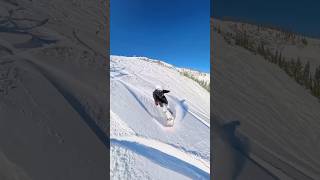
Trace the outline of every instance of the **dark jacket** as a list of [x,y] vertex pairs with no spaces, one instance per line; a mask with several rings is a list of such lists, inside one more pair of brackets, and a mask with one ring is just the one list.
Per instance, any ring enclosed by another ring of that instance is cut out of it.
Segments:
[[169,93],[171,91],[167,90],[158,90],[156,89],[153,93],[153,97],[156,105],[160,104],[161,108],[163,103],[165,104],[168,104],[168,102],[165,96],[164,95],[165,93]]

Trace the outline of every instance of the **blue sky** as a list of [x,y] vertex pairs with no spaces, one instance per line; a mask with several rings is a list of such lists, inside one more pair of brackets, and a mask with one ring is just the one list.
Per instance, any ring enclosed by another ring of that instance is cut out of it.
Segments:
[[134,56],[132,55],[151,57],[149,58],[159,59],[180,67],[186,67],[207,72],[211,71],[210,70],[210,0],[146,0],[110,0],[110,50],[112,55],[117,55]]
[[213,10],[211,14],[215,17],[224,17],[224,16],[240,18],[251,21],[266,24],[279,26],[288,29],[304,34],[314,36],[320,37],[320,0],[288,0],[284,1],[278,0],[213,0]]

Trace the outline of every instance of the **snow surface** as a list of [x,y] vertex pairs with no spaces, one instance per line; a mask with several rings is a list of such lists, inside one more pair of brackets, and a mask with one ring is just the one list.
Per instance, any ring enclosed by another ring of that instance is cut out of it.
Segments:
[[109,130],[108,105],[107,100],[109,96],[107,80],[106,62],[109,46],[109,39],[107,35],[109,31],[109,2],[98,0],[74,0],[70,1],[60,0],[51,1],[45,0],[0,0],[0,180],[60,180],[64,179],[73,180],[104,180],[109,179],[107,155],[109,145],[106,141]]
[[[211,55],[214,60],[214,86],[213,123],[221,125],[228,138],[214,134],[214,140],[215,154],[219,154],[214,160],[220,167],[215,169],[215,178],[228,176],[231,178],[236,175],[238,179],[320,179],[320,146],[319,142],[320,132],[320,107],[319,100],[303,87],[297,83],[276,65],[268,62],[261,57],[239,46],[227,43],[226,39],[216,31],[213,31],[215,48]],[[267,28],[256,35],[252,32],[258,27],[243,25],[243,29],[255,39],[262,38],[269,41],[269,47],[283,46],[285,50],[290,42],[281,41],[277,45],[272,38],[274,33],[270,33],[275,31]],[[214,20],[223,32],[235,26],[241,27],[243,23]],[[319,63],[319,57],[316,52],[309,54],[305,51],[295,50],[302,60],[307,56],[311,57]],[[311,50],[317,41],[308,38],[309,44],[303,48]],[[233,149],[240,149],[245,153],[239,154]],[[248,154],[249,158],[244,157],[243,154]],[[316,65],[310,61],[311,67]],[[239,123],[234,127],[233,122]],[[227,142],[233,145],[228,147]],[[264,174],[261,170],[268,172]],[[295,46],[298,50],[300,46]],[[219,129],[215,125],[213,128]],[[219,132],[214,129],[214,133]],[[225,174],[221,172],[231,172]],[[270,173],[274,176],[270,178]]]
[[[151,60],[147,58],[135,57],[111,56],[110,69],[111,105],[110,103],[111,125],[111,148],[110,150],[111,162],[110,170],[112,179],[210,179],[210,95],[206,90],[194,81],[180,74],[174,66],[170,65],[163,65],[156,60]],[[175,123],[173,127],[166,127],[164,115],[160,108],[155,106],[152,97],[152,92],[157,84],[171,91],[167,96],[169,103],[169,107],[175,117]]]

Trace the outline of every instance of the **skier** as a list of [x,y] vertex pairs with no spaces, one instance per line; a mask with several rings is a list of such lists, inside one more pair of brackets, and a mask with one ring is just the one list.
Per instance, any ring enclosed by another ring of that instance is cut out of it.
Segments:
[[156,88],[153,93],[153,96],[155,103],[156,106],[160,105],[160,107],[162,107],[164,112],[166,112],[168,108],[168,102],[164,94],[170,92],[169,90],[165,90],[159,85],[157,85]]
[[163,112],[165,113],[167,121],[167,126],[171,126],[171,128],[174,124],[174,116],[173,118],[172,113],[169,109],[168,102],[164,94],[170,92],[169,90],[165,90],[159,85],[157,85],[156,88],[153,93],[153,96],[155,103],[156,106],[161,105],[159,106],[163,108]]

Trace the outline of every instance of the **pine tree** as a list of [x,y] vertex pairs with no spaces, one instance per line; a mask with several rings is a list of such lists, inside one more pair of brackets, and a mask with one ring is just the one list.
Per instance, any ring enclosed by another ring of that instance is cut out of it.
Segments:
[[315,71],[313,87],[313,93],[316,97],[320,97],[320,66],[318,66]]
[[272,54],[269,48],[267,47],[265,51],[265,58],[270,61],[271,61],[271,58]]
[[307,89],[311,89],[310,76],[311,78],[310,73],[310,63],[309,61],[305,64],[303,72],[303,80],[304,84]]
[[271,61],[271,62],[276,63],[277,63],[278,57],[278,50],[276,50],[275,55],[276,56],[272,56]]
[[217,30],[217,31],[220,35],[221,32],[220,25],[218,25]]
[[295,77],[296,81],[300,84],[302,84],[302,77],[303,79],[302,71],[303,67],[299,57],[298,57],[296,62],[295,65]]
[[294,77],[295,71],[295,63],[294,59],[291,59],[289,63],[288,64],[288,74],[290,77]]
[[241,41],[240,37],[239,32],[236,32],[235,39],[235,43],[236,45],[240,45],[241,44],[240,40]]
[[259,54],[264,57],[265,57],[265,50],[264,45],[261,41],[258,49],[258,54]]
[[315,71],[315,75],[314,78],[315,76],[315,81],[318,82],[320,82],[320,66],[318,66]]
[[283,58],[280,59],[279,65],[281,69],[285,69],[285,65],[286,61],[284,56]]
[[277,64],[279,64],[279,66],[282,59],[282,53],[280,51],[279,56],[277,59]]
[[302,38],[302,40],[301,40],[304,45],[307,45],[308,43],[307,39],[306,38]]

